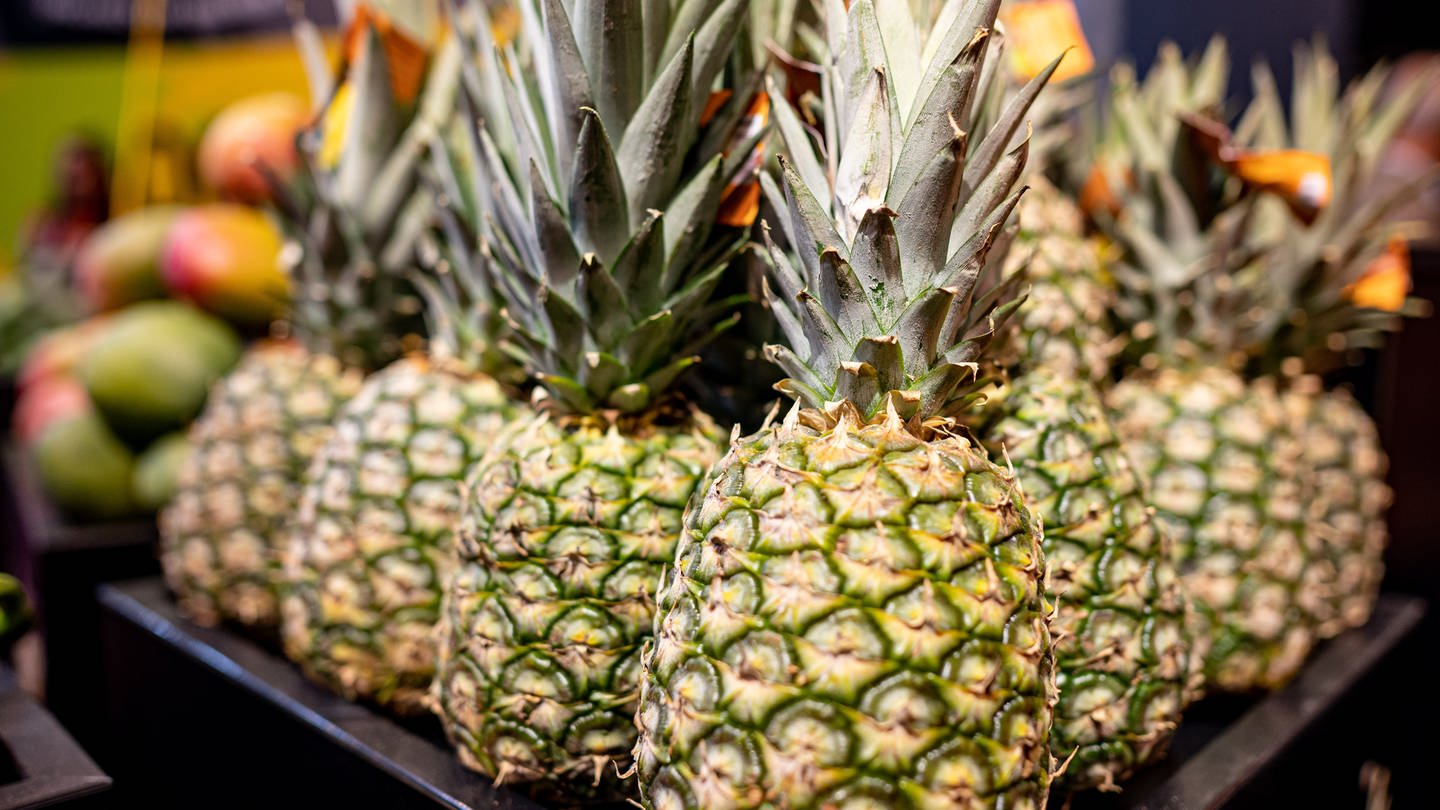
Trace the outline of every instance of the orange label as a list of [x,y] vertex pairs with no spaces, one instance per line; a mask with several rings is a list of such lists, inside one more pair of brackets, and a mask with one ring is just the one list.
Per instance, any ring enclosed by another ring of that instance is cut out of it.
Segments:
[[1359,307],[1394,312],[1401,310],[1412,287],[1410,256],[1407,241],[1397,235],[1389,240],[1386,250],[1371,262],[1359,279],[1345,288],[1344,293],[1346,298]]
[[1051,78],[1058,82],[1085,75],[1095,68],[1095,59],[1085,35],[1073,0],[1028,0],[1006,3],[1000,13],[1007,43],[1009,67],[1015,78],[1027,81],[1040,73],[1060,54],[1066,55]]
[[397,28],[383,12],[373,9],[369,4],[361,3],[343,36],[342,51],[347,62],[352,63],[358,59],[363,42],[363,33],[368,28],[373,28],[377,34],[386,58],[393,94],[402,105],[414,102],[422,84],[429,53],[425,45],[411,38]]

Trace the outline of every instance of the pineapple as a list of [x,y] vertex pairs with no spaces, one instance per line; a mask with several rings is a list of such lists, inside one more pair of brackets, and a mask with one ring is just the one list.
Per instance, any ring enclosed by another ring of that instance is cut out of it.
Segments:
[[[1343,292],[1385,248],[1380,218],[1389,202],[1360,203],[1375,155],[1403,116],[1405,100],[1382,110],[1374,101],[1381,79],[1372,75],[1338,101],[1334,65],[1303,50],[1297,69],[1296,107],[1288,125],[1267,71],[1257,71],[1256,99],[1232,133],[1216,119],[1227,73],[1223,46],[1217,42],[1191,71],[1170,47],[1142,86],[1125,70],[1116,74],[1114,106],[1117,133],[1101,147],[1096,175],[1114,204],[1097,212],[1097,221],[1122,254],[1114,273],[1127,292],[1118,313],[1134,337],[1121,381],[1108,395],[1119,428],[1177,545],[1178,566],[1197,608],[1193,633],[1209,686],[1230,691],[1277,687],[1296,673],[1316,641],[1367,617],[1378,578],[1385,494],[1380,450],[1344,398],[1314,399],[1319,384],[1295,377],[1338,348],[1364,344],[1393,317],[1343,304]],[[1353,468],[1323,433],[1337,428],[1351,445]]]
[[995,289],[978,288],[1003,262],[995,244],[1020,197],[1011,191],[1025,164],[1025,144],[1010,148],[1014,128],[996,126],[966,160],[966,122],[999,2],[950,1],[927,38],[904,2],[826,3],[823,148],[817,148],[779,97],[771,100],[785,144],[781,189],[764,178],[793,257],[766,235],[767,296],[787,339],[766,352],[790,376],[780,387],[797,402],[784,418],[732,443],[686,512],[680,549],[661,586],[654,641],[645,654],[635,757],[646,807],[1044,807],[1050,776],[1049,737],[1055,686],[1039,527],[1012,472],[991,462],[951,418],[974,402],[973,374],[998,320]]
[[304,469],[331,432],[336,409],[358,391],[365,373],[397,357],[402,336],[410,329],[415,303],[400,274],[413,259],[419,227],[428,216],[429,200],[415,189],[416,140],[453,102],[455,64],[437,70],[427,94],[407,124],[392,89],[391,70],[374,28],[359,26],[357,55],[315,129],[301,136],[309,185],[282,191],[293,240],[288,253],[296,259],[288,337],[262,341],[251,347],[233,373],[216,384],[190,434],[192,451],[180,473],[176,496],[160,514],[161,558],[168,582],[188,616],[206,625],[229,619],[267,636],[277,629],[284,527],[296,509]]
[[[470,84],[507,104],[512,114],[484,117],[483,128],[458,142],[479,145],[478,155],[457,149],[456,178],[469,166],[474,177],[456,186],[476,190],[477,223],[512,331],[509,349],[539,383],[533,409],[518,414],[468,477],[466,510],[444,594],[435,705],[463,763],[499,781],[564,799],[618,796],[632,745],[641,646],[651,633],[656,583],[674,555],[685,504],[723,448],[725,432],[673,387],[710,335],[730,322],[713,293],[745,234],[716,224],[728,172],[723,133],[700,133],[702,104],[721,72],[746,9],[739,0],[690,0],[672,5],[522,1],[522,47],[503,55],[519,61],[499,70],[497,49],[478,43],[473,61],[487,66]],[[733,106],[716,117],[735,119]],[[729,104],[749,104],[737,93]]]
[[1104,325],[1116,291],[1102,281],[1098,247],[1081,235],[1077,209],[1042,178],[1035,177],[1021,219],[1028,224],[1032,208],[1041,207],[1040,230],[1022,228],[1008,261],[1031,282],[1030,294],[1018,309],[1007,334],[1021,359],[970,422],[993,457],[1003,457],[1015,468],[1029,504],[1045,523],[1043,550],[1050,565],[1045,586],[1057,603],[1053,627],[1059,696],[1050,744],[1057,757],[1070,760],[1056,784],[1060,790],[1114,789],[1138,767],[1162,755],[1191,693],[1191,664],[1183,595],[1168,538],[1150,512],[1148,495],[1129,462],[1103,404],[1101,386],[1108,372],[1113,341]]
[[408,276],[425,300],[424,314],[430,323],[427,351],[410,353],[373,374],[336,414],[332,432],[307,469],[282,556],[285,586],[281,603],[281,637],[285,653],[309,675],[348,699],[364,699],[400,715],[424,714],[435,663],[434,627],[438,618],[441,580],[451,558],[447,543],[460,513],[460,482],[467,468],[496,437],[513,396],[495,376],[493,305],[486,285],[466,255],[447,248],[429,226],[444,234],[454,232],[458,195],[445,189],[432,157],[460,114],[452,115],[463,71],[459,38],[447,35],[429,82],[446,81],[449,104],[429,117],[404,147],[417,160],[430,153],[432,163],[418,169],[425,181],[420,190],[434,215],[416,232],[417,269]]
[[283,599],[282,638],[286,654],[312,676],[348,699],[368,699],[400,715],[423,713],[435,664],[434,627],[438,618],[441,579],[449,563],[448,539],[460,514],[460,478],[502,426],[509,398],[498,382],[457,358],[416,354],[402,358],[368,378],[357,395],[340,408],[332,434],[310,466],[290,531],[284,571],[288,586]]

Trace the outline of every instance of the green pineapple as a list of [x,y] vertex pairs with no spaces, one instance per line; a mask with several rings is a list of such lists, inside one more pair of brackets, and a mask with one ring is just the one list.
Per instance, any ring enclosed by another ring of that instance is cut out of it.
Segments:
[[973,403],[975,365],[1004,315],[989,281],[1004,258],[992,250],[1020,196],[1012,191],[1025,163],[1025,144],[1010,148],[1015,127],[995,127],[967,157],[967,116],[999,2],[949,2],[926,38],[903,3],[860,1],[827,5],[823,151],[818,150],[779,97],[772,100],[789,159],[782,162],[784,192],[765,179],[792,257],[766,237],[769,300],[787,340],[766,351],[789,375],[781,388],[798,401],[784,418],[747,437],[737,436],[687,512],[680,550],[661,587],[655,641],[645,655],[636,761],[646,807],[1042,807],[1052,766],[1047,747],[1055,687],[1039,528],[1011,471],[993,464],[950,418]]
[[[673,387],[709,337],[729,323],[713,292],[745,235],[715,225],[730,162],[746,155],[720,156],[723,133],[699,131],[701,107],[728,56],[746,6],[738,0],[586,4],[545,0],[521,2],[523,60],[504,76],[488,43],[476,45],[477,75],[470,86],[509,105],[511,115],[487,117],[454,163],[475,168],[475,178],[460,186],[476,190],[493,275],[504,300],[512,334],[509,348],[540,383],[533,409],[506,423],[504,437],[470,473],[465,521],[455,546],[457,563],[445,587],[435,703],[463,763],[500,781],[563,797],[616,795],[633,745],[640,648],[651,632],[655,586],[674,554],[683,507],[724,446],[725,432]],[[732,118],[749,100],[738,96],[716,119]]]
[[360,52],[315,128],[300,138],[307,174],[300,186],[283,191],[282,209],[291,233],[293,303],[287,320],[291,337],[259,342],[249,349],[235,370],[215,386],[189,436],[193,448],[180,472],[176,496],[160,515],[161,557],[168,582],[188,616],[207,625],[228,619],[267,634],[277,628],[284,528],[297,507],[304,469],[330,434],[337,408],[359,390],[364,374],[400,355],[401,338],[411,329],[416,301],[400,274],[414,259],[417,240],[432,207],[426,194],[415,189],[421,135],[450,113],[457,69],[453,55],[437,69],[425,98],[409,112],[393,97],[388,64],[377,33],[366,27]]
[[[359,391],[336,414],[333,431],[308,468],[283,555],[285,590],[281,605],[281,635],[286,654],[313,677],[349,699],[366,699],[401,715],[424,713],[435,664],[434,627],[438,619],[441,581],[450,559],[448,540],[460,515],[460,482],[467,468],[496,437],[510,407],[511,393],[490,373],[501,369],[494,356],[493,309],[487,285],[467,256],[429,231],[433,222],[443,234],[455,230],[457,196],[438,175],[432,160],[443,136],[462,115],[429,117],[411,146],[416,157],[432,154],[421,190],[435,215],[417,235],[420,269],[409,276],[424,298],[430,336],[427,352],[406,355],[367,378]],[[444,75],[454,98],[463,74],[461,44],[451,35],[440,52],[430,82]]]
[[[1045,585],[1058,604],[1053,625],[1059,696],[1050,743],[1058,759],[1071,758],[1056,787],[1061,789],[1114,788],[1137,768],[1163,754],[1187,700],[1191,677],[1184,599],[1167,537],[1150,513],[1146,494],[1104,409],[1101,390],[1113,344],[1104,325],[1115,293],[1098,278],[1101,266],[1096,246],[1080,235],[1076,208],[1038,177],[1043,216],[1037,218],[1045,230],[1022,229],[1008,262],[1033,283],[1007,334],[1022,361],[1010,369],[971,423],[994,458],[1003,457],[1018,475],[1028,503],[1045,523],[1043,548],[1050,565]],[[1030,221],[1031,198],[1027,197],[1021,223]]]
[[[1316,641],[1367,615],[1378,577],[1379,517],[1385,498],[1377,482],[1379,447],[1364,448],[1357,469],[1346,472],[1332,448],[1319,458],[1315,433],[1331,429],[1318,414],[1335,412],[1308,401],[1292,375],[1307,366],[1301,356],[1366,340],[1390,316],[1338,306],[1344,290],[1384,248],[1383,203],[1360,204],[1372,160],[1404,113],[1374,105],[1379,79],[1372,76],[1338,102],[1334,66],[1299,65],[1293,139],[1267,72],[1257,72],[1257,97],[1231,135],[1220,124],[1179,114],[1217,116],[1228,70],[1222,45],[1216,43],[1191,70],[1171,47],[1142,85],[1124,70],[1115,76],[1115,134],[1102,145],[1098,163],[1119,206],[1096,219],[1122,253],[1114,273],[1126,291],[1118,313],[1134,337],[1121,380],[1108,402],[1163,521],[1173,532],[1182,577],[1196,606],[1193,633],[1208,684],[1223,691],[1275,687],[1295,675]],[[1255,168],[1261,160],[1312,167],[1285,184],[1263,177]],[[1346,435],[1364,442],[1352,411]],[[1338,475],[1346,492],[1331,496]]]

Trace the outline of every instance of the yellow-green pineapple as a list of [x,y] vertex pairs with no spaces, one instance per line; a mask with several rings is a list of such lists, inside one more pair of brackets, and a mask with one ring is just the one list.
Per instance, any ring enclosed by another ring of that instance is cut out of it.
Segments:
[[293,298],[283,338],[260,341],[248,350],[234,371],[215,386],[190,433],[192,450],[181,470],[176,496],[160,514],[161,558],[168,583],[188,616],[207,625],[228,619],[269,635],[277,629],[284,527],[296,511],[304,470],[331,432],[336,410],[359,390],[364,374],[400,355],[402,337],[412,329],[417,300],[401,275],[414,258],[416,242],[432,207],[427,194],[416,189],[416,169],[425,129],[448,116],[455,89],[455,62],[438,68],[421,103],[404,105],[393,94],[390,68],[377,31],[367,26],[360,33],[360,49],[316,125],[299,139],[307,172],[294,188],[278,190],[289,230]]
[[[730,52],[746,6],[738,0],[687,0],[671,3],[563,3],[558,0],[524,0],[520,61],[507,73],[493,68],[500,56],[488,42],[477,44],[475,61],[492,66],[471,84],[499,94],[513,114],[484,120],[453,162],[476,170],[478,224],[512,332],[508,347],[539,384],[533,406],[505,424],[500,440],[469,473],[465,522],[455,542],[455,567],[446,582],[434,703],[464,764],[508,785],[566,799],[620,795],[633,744],[641,645],[650,636],[659,574],[673,559],[685,503],[722,450],[726,435],[702,410],[676,393],[675,380],[696,362],[695,352],[730,319],[713,292],[745,234],[715,225],[727,176],[727,159],[715,151],[727,138],[702,136],[698,125],[704,103]],[[749,103],[739,96],[722,119]]]
[[781,185],[764,178],[791,255],[765,234],[768,298],[786,339],[766,352],[789,376],[780,386],[797,402],[784,417],[749,436],[737,436],[687,511],[680,549],[661,587],[655,641],[645,655],[636,757],[644,804],[662,810],[720,807],[1044,807],[1052,764],[1048,746],[1055,687],[1039,521],[1028,508],[1012,471],[993,463],[951,417],[973,402],[975,366],[1003,316],[992,282],[1004,257],[991,251],[1021,195],[1013,190],[1025,163],[1025,143],[1012,147],[1013,128],[976,133],[980,147],[967,151],[969,112],[999,2],[949,1],[933,27],[918,26],[904,1],[826,4],[822,150],[777,97],[771,100],[785,144]]
[[[1118,206],[1096,219],[1122,255],[1114,270],[1125,291],[1118,313],[1133,337],[1122,380],[1108,396],[1119,428],[1164,520],[1177,541],[1178,566],[1196,608],[1193,632],[1208,685],[1221,690],[1272,689],[1295,675],[1315,642],[1369,612],[1378,564],[1377,516],[1385,499],[1376,489],[1378,447],[1359,453],[1359,468],[1346,476],[1332,451],[1314,449],[1318,415],[1294,377],[1315,350],[1331,351],[1374,332],[1375,312],[1351,319],[1342,292],[1384,248],[1384,229],[1378,226],[1385,204],[1361,204],[1368,158],[1390,135],[1398,112],[1373,105],[1379,81],[1372,77],[1338,104],[1333,65],[1319,72],[1302,64],[1291,133],[1267,72],[1257,72],[1257,98],[1230,134],[1218,105],[1228,70],[1222,45],[1216,43],[1191,70],[1170,47],[1142,85],[1124,70],[1115,76],[1114,135],[1102,145],[1098,163]],[[1336,472],[1352,486],[1332,498]],[[1342,504],[1355,504],[1353,518],[1341,518]]]

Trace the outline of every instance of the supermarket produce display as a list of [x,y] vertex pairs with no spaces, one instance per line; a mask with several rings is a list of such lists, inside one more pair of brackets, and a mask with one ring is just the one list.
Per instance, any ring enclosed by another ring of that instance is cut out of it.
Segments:
[[[1434,631],[1423,600],[1393,593],[1391,505],[1426,501],[1424,476],[1390,474],[1387,452],[1425,453],[1392,427],[1400,398],[1434,386],[1394,365],[1396,335],[1434,307],[1422,296],[1428,210],[1440,173],[1395,169],[1424,146],[1440,58],[1355,70],[1317,34],[1282,65],[1256,59],[1237,95],[1244,44],[1162,45],[1152,61],[1092,51],[1073,0],[366,0],[338,5],[335,29],[322,30],[294,3],[286,87],[255,86],[186,128],[167,125],[154,60],[167,46],[163,3],[134,17],[121,119],[144,132],[108,151],[78,138],[58,154],[55,198],[23,232],[15,275],[0,290],[0,371],[10,388],[0,483],[0,654],[15,671],[0,707],[28,687],[116,779],[113,791],[81,801],[175,806],[245,775],[215,806],[351,802],[369,806],[735,808],[1221,807],[1316,799],[1346,780],[1369,807],[1387,806],[1392,762],[1415,780],[1388,685]],[[109,780],[81,753],[77,797]],[[0,809],[11,789],[0,757]]]

